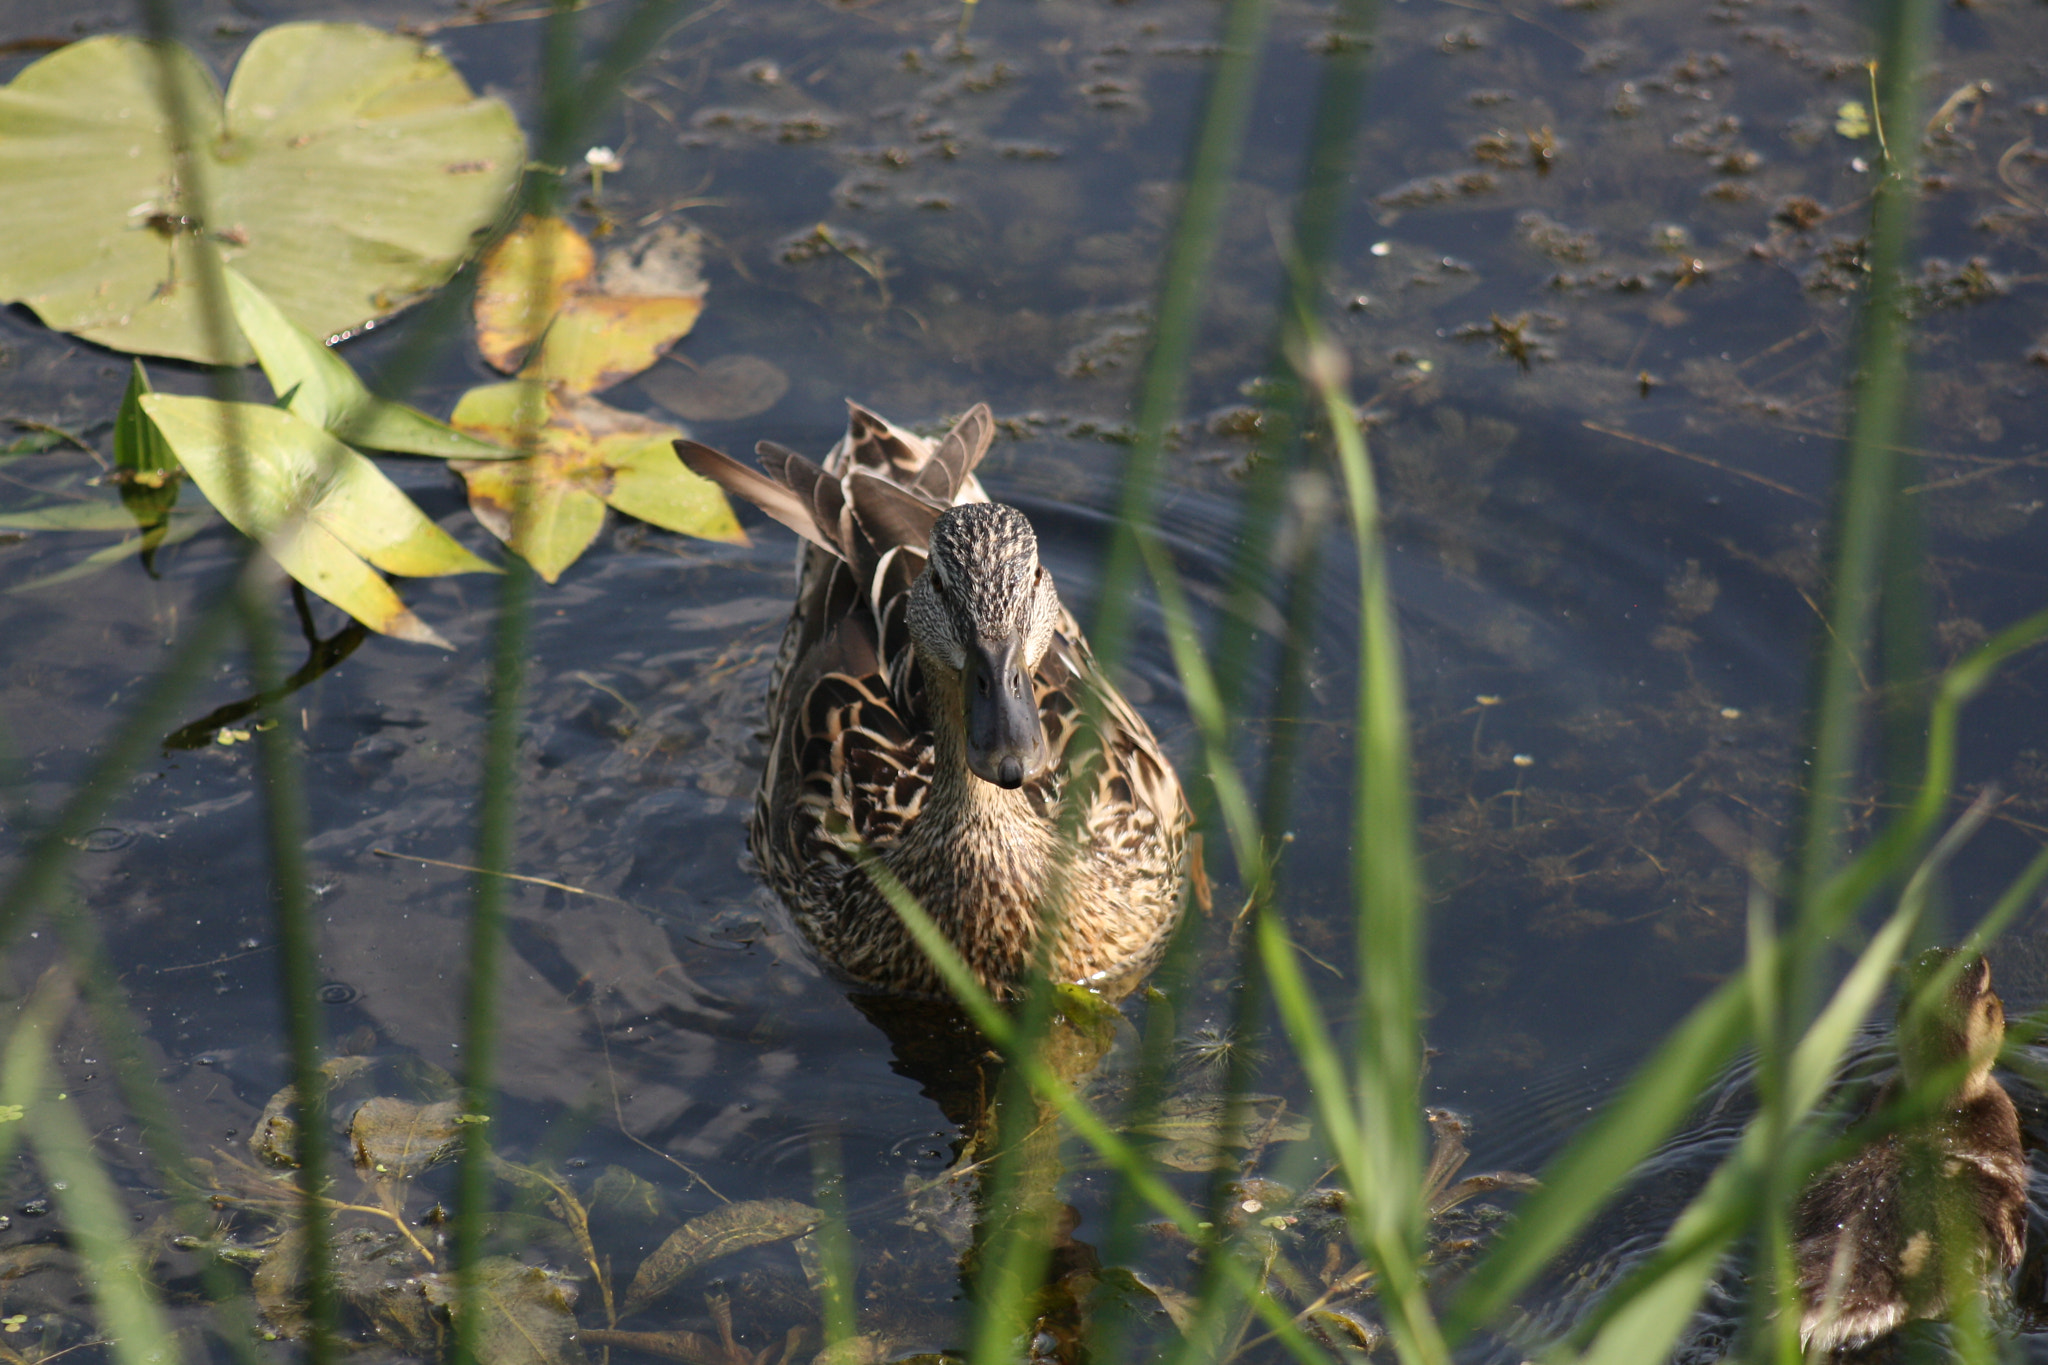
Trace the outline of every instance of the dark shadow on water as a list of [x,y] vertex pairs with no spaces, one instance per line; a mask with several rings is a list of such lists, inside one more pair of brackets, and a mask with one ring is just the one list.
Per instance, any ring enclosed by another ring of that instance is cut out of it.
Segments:
[[349,658],[371,633],[362,623],[353,620],[333,635],[322,639],[317,634],[304,589],[294,581],[291,594],[309,650],[305,662],[273,691],[259,693],[220,707],[164,737],[163,746],[167,751],[203,749],[215,743],[220,731],[258,712],[263,707],[298,691]]

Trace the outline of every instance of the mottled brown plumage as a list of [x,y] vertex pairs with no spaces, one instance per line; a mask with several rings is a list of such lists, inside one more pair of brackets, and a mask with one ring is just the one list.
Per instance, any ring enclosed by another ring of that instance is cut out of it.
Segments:
[[[2028,1174],[2015,1107],[1990,1072],[2004,1035],[2003,1004],[1990,986],[1989,966],[1982,958],[1971,961],[1928,1019],[1900,1019],[1900,1074],[1877,1098],[1880,1108],[1905,1087],[1946,1069],[1959,1071],[1952,1090],[1940,1109],[1818,1174],[1799,1201],[1794,1223],[1795,1257],[1803,1303],[1801,1345],[1825,1352],[1864,1347],[1912,1319],[1945,1317],[1962,1280],[2012,1272],[2023,1252]],[[1947,955],[1936,950],[1921,958],[1921,974],[1939,967]]]
[[973,472],[993,437],[993,417],[981,404],[935,445],[853,405],[847,433],[820,465],[765,441],[758,450],[766,478],[695,442],[676,443],[684,461],[803,535],[797,599],[770,685],[768,762],[757,795],[750,842],[758,863],[821,955],[858,983],[887,990],[938,994],[941,982],[859,860],[877,856],[938,922],[985,986],[1010,991],[1030,966],[1046,923],[1059,927],[1047,958],[1055,978],[1117,988],[1136,980],[1154,961],[1180,910],[1187,811],[1177,778],[1145,723],[1105,679],[1037,558],[1035,537],[1022,513],[990,503]]

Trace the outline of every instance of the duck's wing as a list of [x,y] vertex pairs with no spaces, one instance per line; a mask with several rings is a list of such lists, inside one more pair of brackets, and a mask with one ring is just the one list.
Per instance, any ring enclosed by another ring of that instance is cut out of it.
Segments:
[[[930,445],[857,407],[847,436],[823,466],[771,441],[758,444],[759,472],[694,441],[677,441],[676,450],[687,466],[801,534],[813,547],[802,564],[796,609],[775,669],[771,707],[775,734],[768,787],[790,782],[779,802],[795,802],[810,813],[798,841],[838,831],[885,844],[919,808],[931,768],[930,744],[906,621],[908,591],[924,568],[931,529],[944,508],[916,489],[914,479],[934,458]],[[971,470],[971,444],[947,446],[947,469]],[[772,850],[796,865],[817,854],[791,846]]]
[[[1033,678],[1053,760],[1047,774],[1060,776],[1062,784],[1033,791],[1050,817],[1061,818],[1060,809],[1068,799],[1082,802],[1083,843],[1131,857],[1139,847],[1167,847],[1175,859],[1190,817],[1179,780],[1146,722],[1102,673],[1071,615],[1063,611],[1053,642]],[[1072,781],[1085,773],[1088,785],[1076,789]]]

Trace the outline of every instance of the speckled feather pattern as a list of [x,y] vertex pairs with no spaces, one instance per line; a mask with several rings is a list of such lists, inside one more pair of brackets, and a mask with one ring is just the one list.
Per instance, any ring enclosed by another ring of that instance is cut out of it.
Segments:
[[[1942,1318],[1952,1306],[1950,1270],[1981,1279],[2011,1273],[2023,1258],[2029,1174],[2015,1105],[1989,1071],[2004,1029],[2002,1004],[1990,988],[1989,967],[1979,958],[1957,982],[1951,1015],[1926,1029],[1929,1067],[1980,1056],[1982,1064],[1940,1111],[1821,1172],[1803,1193],[1794,1214],[1794,1255],[1803,1305],[1801,1344],[1828,1352],[1859,1349],[1915,1318]],[[1894,1080],[1875,1098],[1873,1112],[1894,1101],[1900,1081]]]
[[[1075,622],[1050,593],[1049,641],[1031,679],[1052,760],[1044,775],[1004,793],[968,772],[959,725],[934,724],[942,707],[963,715],[959,675],[927,679],[910,641],[911,587],[933,557],[929,534],[941,536],[936,558],[951,567],[947,597],[988,619],[1029,596],[1027,585],[1001,577],[1037,571],[1032,529],[1020,513],[991,505],[972,471],[994,431],[986,407],[978,407],[936,445],[854,406],[846,435],[829,453],[811,497],[819,527],[841,555],[810,544],[801,554],[796,608],[782,643],[770,695],[770,751],[753,814],[750,847],[818,953],[858,983],[895,991],[941,994],[940,980],[858,861],[878,855],[944,929],[985,986],[1007,991],[1030,965],[1047,922],[1058,924],[1049,964],[1059,979],[1114,985],[1132,982],[1155,960],[1179,914],[1185,870],[1186,805],[1178,780],[1145,722],[1102,676]],[[936,509],[981,503],[989,509],[932,526],[917,508],[862,481],[876,478]],[[1078,846],[1063,850],[1061,829],[1072,823]]]

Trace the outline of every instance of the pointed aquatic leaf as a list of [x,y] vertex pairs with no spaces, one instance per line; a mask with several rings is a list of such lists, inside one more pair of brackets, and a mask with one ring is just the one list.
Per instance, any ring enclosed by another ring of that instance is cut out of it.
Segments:
[[409,611],[373,567],[411,576],[497,571],[462,547],[431,521],[367,459],[287,410],[252,404],[224,404],[201,398],[154,394],[143,399],[144,410],[162,432],[194,481],[229,521],[254,538],[299,582],[373,629],[401,638],[446,646],[446,642]]
[[[246,363],[250,352],[239,333],[213,336],[200,302],[212,260],[233,264],[303,329],[320,338],[350,331],[391,313],[445,282],[493,220],[524,167],[524,142],[511,112],[498,100],[477,98],[442,55],[414,40],[346,23],[293,23],[266,30],[249,44],[224,99],[204,65],[185,48],[108,35],[73,43],[28,66],[0,94],[0,190],[9,206],[9,230],[0,236],[0,300],[25,302],[50,326],[117,349],[218,363]],[[178,178],[163,87],[174,84],[203,176]],[[193,197],[193,180],[205,186],[207,203]]]
[[113,439],[115,464],[122,505],[142,535],[140,550],[146,569],[154,574],[153,555],[169,536],[169,516],[179,497],[177,477],[180,472],[174,454],[141,409],[139,400],[151,391],[146,371],[140,359],[133,362],[130,379],[116,418]]
[[[664,225],[629,247],[613,250],[598,267],[587,240],[560,219],[529,219],[485,259],[476,306],[480,350],[491,363],[507,372],[524,366],[524,372],[567,394],[591,394],[649,368],[672,343],[690,331],[701,312],[706,288],[699,270],[701,246],[699,235]],[[540,339],[538,358],[530,354],[537,335]]]
[[[584,552],[602,528],[605,503],[667,529],[727,543],[747,543],[722,491],[683,466],[670,445],[680,432],[588,397],[544,393],[530,460],[450,463],[468,482],[472,509],[479,519],[552,583]],[[509,446],[518,445],[522,402],[532,401],[525,383],[514,381],[472,389],[458,404],[453,419],[457,428]],[[515,512],[523,490],[528,502],[524,521],[515,529]]]
[[173,511],[163,524],[93,552],[66,568],[14,585],[7,590],[10,595],[32,592],[89,577],[134,556],[143,557],[146,566],[151,553],[164,546],[183,543],[215,523],[215,518],[207,511],[195,509],[187,511]]
[[144,364],[139,359],[132,362],[130,379],[116,418],[113,441],[115,467],[124,475],[123,483],[159,488],[171,483],[178,471],[178,465],[174,455],[141,410],[140,399],[152,390]]
[[341,356],[290,321],[271,299],[238,272],[229,268],[225,274],[235,317],[277,395],[289,395],[288,409],[348,444],[436,457],[482,459],[509,458],[513,452],[466,435],[412,407],[379,398],[371,393]]
[[32,532],[47,531],[123,531],[134,527],[134,519],[121,504],[102,501],[77,501],[51,504],[23,510],[0,512],[0,531]]
[[726,543],[746,544],[745,536],[719,486],[689,470],[674,453],[675,429],[653,425],[644,435],[621,432],[600,439],[599,446],[612,470],[612,485],[607,500],[615,509],[666,529]]
[[653,1300],[694,1270],[733,1252],[800,1236],[817,1226],[823,1216],[816,1208],[786,1199],[764,1199],[730,1204],[690,1220],[675,1232],[638,1268],[626,1298],[625,1309],[629,1313]]

